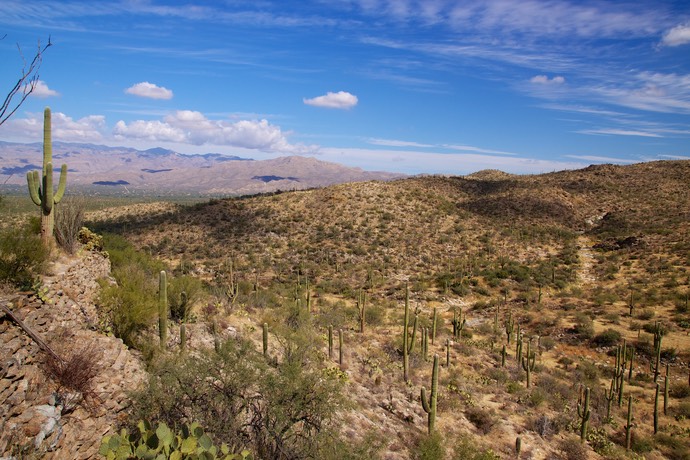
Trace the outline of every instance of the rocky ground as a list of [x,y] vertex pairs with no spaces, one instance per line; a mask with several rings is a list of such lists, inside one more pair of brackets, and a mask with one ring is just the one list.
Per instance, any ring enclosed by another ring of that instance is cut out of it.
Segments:
[[95,362],[94,375],[87,399],[47,376],[48,354],[21,328],[4,311],[0,311],[0,458],[95,459],[103,435],[111,431],[128,406],[127,392],[135,388],[145,375],[139,358],[117,338],[107,336],[96,330],[97,318],[94,302],[98,287],[96,279],[109,275],[110,261],[98,252],[84,252],[75,256],[62,256],[54,262],[37,294],[18,294],[0,299],[0,303],[5,305],[67,363],[80,364],[79,358],[91,359]]

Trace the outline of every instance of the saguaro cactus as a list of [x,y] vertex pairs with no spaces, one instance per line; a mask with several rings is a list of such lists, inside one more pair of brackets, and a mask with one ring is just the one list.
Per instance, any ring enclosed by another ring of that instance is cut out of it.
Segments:
[[624,425],[626,436],[626,450],[630,451],[631,445],[631,438],[633,425],[632,420],[632,395],[630,395],[628,399],[628,404],[627,421],[625,427]]
[[165,271],[161,271],[159,275],[159,335],[161,348],[165,348],[167,341],[167,319],[168,315],[167,282],[167,276]]
[[52,145],[51,132],[51,113],[50,108],[46,107],[44,114],[43,166],[40,182],[38,171],[31,171],[27,173],[27,182],[30,196],[32,200],[41,210],[41,237],[44,243],[50,245],[54,240],[54,218],[55,214],[54,209],[56,204],[60,202],[65,192],[67,171],[67,165],[63,164],[61,168],[60,177],[57,191],[54,192],[53,187]]
[[531,340],[529,340],[527,348],[527,355],[521,359],[522,366],[526,373],[526,386],[528,389],[531,385],[531,373],[534,369],[536,364],[536,354],[531,352]]
[[425,387],[421,387],[421,400],[423,409],[428,415],[428,433],[431,435],[434,429],[437,405],[438,374],[438,363],[439,359],[438,355],[434,355],[432,377],[431,393],[427,401],[426,391]]
[[263,323],[262,330],[262,344],[264,358],[268,356],[268,325],[267,323]]
[[584,403],[582,403],[582,393],[580,396],[577,406],[577,413],[581,420],[581,427],[580,432],[581,442],[585,442],[587,434],[588,423],[590,418],[590,410],[589,406],[590,398],[590,388],[586,387],[584,395]]
[[333,349],[333,326],[329,324],[328,329],[328,349],[329,359],[332,359]]
[[408,383],[409,377],[409,354],[414,350],[415,337],[417,326],[417,314],[414,319],[412,336],[410,338],[408,329],[409,321],[409,286],[406,286],[405,306],[404,313],[403,342],[402,346],[403,350],[403,365],[404,381]]

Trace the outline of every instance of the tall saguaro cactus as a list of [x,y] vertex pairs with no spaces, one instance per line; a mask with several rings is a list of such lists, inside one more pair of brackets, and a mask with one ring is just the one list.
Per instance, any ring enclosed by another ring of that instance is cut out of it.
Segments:
[[159,309],[159,331],[160,347],[164,349],[167,343],[167,326],[168,312],[167,289],[167,276],[165,271],[161,271],[159,275],[159,303],[158,307]]
[[27,173],[27,182],[30,196],[32,200],[41,210],[41,236],[44,243],[51,244],[54,238],[53,234],[54,230],[54,208],[61,200],[65,191],[67,171],[67,164],[62,164],[57,191],[53,190],[52,142],[51,133],[51,113],[50,108],[46,107],[44,115],[43,167],[40,182],[38,171],[34,170]]
[[434,355],[432,374],[431,392],[428,399],[427,396],[425,387],[421,387],[421,400],[423,409],[428,415],[428,433],[431,435],[434,429],[437,406],[438,373],[439,361],[438,355]]

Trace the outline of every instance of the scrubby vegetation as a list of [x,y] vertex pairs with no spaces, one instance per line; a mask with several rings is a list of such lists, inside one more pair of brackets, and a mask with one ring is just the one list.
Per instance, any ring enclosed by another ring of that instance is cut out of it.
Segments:
[[[104,279],[100,299],[101,327],[142,352],[150,375],[146,386],[135,396],[132,417],[124,423],[132,433],[140,420],[180,430],[186,424],[198,422],[214,443],[259,458],[451,458],[456,459],[630,457],[648,453],[682,459],[690,454],[688,403],[690,257],[688,195],[675,192],[686,189],[690,162],[666,162],[625,167],[597,166],[585,170],[533,176],[422,177],[383,183],[350,184],[307,191],[222,199],[191,205],[132,206],[90,214],[88,226],[103,234],[115,284]],[[160,310],[159,271],[167,271],[166,307]],[[632,396],[630,420],[626,402]]]

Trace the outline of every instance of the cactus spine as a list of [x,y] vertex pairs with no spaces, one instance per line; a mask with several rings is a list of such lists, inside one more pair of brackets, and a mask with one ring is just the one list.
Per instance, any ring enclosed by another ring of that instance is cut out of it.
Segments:
[[168,312],[167,289],[167,276],[165,271],[161,271],[159,275],[159,303],[158,307],[159,319],[159,329],[160,347],[165,348],[167,341],[167,320]]
[[426,391],[425,387],[421,387],[421,400],[423,409],[428,415],[428,433],[431,435],[434,429],[437,406],[438,373],[438,355],[434,355],[432,375],[431,393],[427,401]]
[[590,398],[590,387],[585,388],[584,403],[582,401],[582,393],[580,396],[577,406],[577,413],[581,420],[581,425],[580,434],[581,442],[585,442],[587,434],[588,423],[590,418],[590,410],[589,406]]
[[27,173],[27,182],[30,196],[34,204],[40,207],[41,211],[41,238],[44,243],[51,246],[54,239],[54,208],[61,200],[65,192],[67,171],[67,164],[62,164],[57,191],[54,192],[53,187],[52,147],[51,124],[51,113],[50,108],[46,107],[44,113],[44,132],[43,155],[43,164],[42,175],[39,182],[39,175],[38,171],[31,171]]

